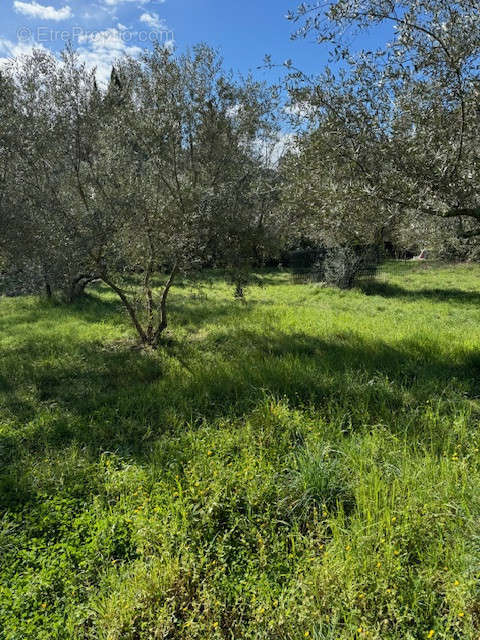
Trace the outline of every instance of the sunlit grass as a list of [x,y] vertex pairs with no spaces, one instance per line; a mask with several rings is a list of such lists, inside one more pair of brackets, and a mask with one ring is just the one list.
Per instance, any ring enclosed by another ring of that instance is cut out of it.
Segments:
[[289,273],[260,273],[245,302],[233,300],[232,287],[214,273],[193,288],[186,283],[172,291],[170,331],[159,353],[146,353],[136,347],[134,334],[116,299],[103,288],[92,289],[87,299],[71,307],[25,298],[0,300],[0,505],[0,637],[9,640],[65,638],[178,638],[353,639],[479,638],[480,631],[479,571],[480,465],[480,317],[479,266],[392,263],[374,280],[348,292],[292,282]]

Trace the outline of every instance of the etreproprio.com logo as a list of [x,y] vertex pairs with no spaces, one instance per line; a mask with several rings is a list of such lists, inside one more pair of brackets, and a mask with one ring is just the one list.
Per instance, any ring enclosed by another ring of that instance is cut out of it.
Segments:
[[174,43],[174,31],[167,29],[162,29],[140,30],[136,31],[123,28],[112,28],[96,31],[88,31],[81,27],[73,27],[69,29],[58,30],[45,27],[38,27],[34,29],[25,26],[21,26],[17,31],[17,35],[18,41],[22,43],[39,44],[58,42],[63,42],[67,43],[74,42],[81,44],[103,45],[107,47],[122,44],[126,45],[145,44],[157,42],[166,43]]

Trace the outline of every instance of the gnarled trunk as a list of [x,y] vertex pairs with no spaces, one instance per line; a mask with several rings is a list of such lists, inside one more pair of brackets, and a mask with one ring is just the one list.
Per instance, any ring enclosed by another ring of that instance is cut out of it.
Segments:
[[98,276],[91,274],[80,274],[71,282],[68,289],[65,294],[65,298],[68,303],[72,303],[83,295],[87,286],[94,281],[98,279]]
[[167,301],[168,295],[178,271],[177,265],[175,264],[165,285],[162,294],[159,307],[156,309],[153,302],[153,292],[149,285],[146,288],[145,294],[146,298],[147,320],[147,327],[143,326],[138,311],[129,299],[125,291],[114,282],[105,274],[101,276],[101,280],[115,292],[119,297],[128,313],[143,346],[147,346],[153,349],[157,349],[159,345],[161,336],[168,326],[167,315]]

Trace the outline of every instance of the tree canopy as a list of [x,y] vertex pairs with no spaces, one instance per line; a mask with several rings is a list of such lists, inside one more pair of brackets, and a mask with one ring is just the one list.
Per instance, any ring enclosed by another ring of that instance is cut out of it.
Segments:
[[[456,233],[463,238],[480,234],[480,202],[478,198],[479,164],[478,147],[479,132],[480,24],[475,3],[467,0],[452,3],[445,0],[338,0],[331,2],[300,5],[289,17],[297,26],[296,37],[314,33],[320,45],[330,47],[331,65],[318,77],[310,78],[293,68],[289,75],[289,87],[296,112],[302,114],[308,125],[302,133],[301,154],[294,165],[298,195],[322,213],[324,225],[335,233],[370,235],[394,222],[416,219],[418,225],[431,217],[431,224],[441,226],[451,219],[456,221]],[[374,51],[355,48],[355,36],[364,31],[391,28],[390,40]]]

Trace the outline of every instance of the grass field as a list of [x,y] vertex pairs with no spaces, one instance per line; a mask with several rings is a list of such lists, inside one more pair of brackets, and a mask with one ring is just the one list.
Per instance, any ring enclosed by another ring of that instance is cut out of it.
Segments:
[[0,636],[1,640],[106,639],[332,639],[476,639],[480,638],[480,266],[461,265],[446,267],[400,263],[388,265],[382,277],[348,293],[311,284],[293,284],[287,273],[261,273],[262,285],[249,289],[246,304],[233,300],[232,288],[216,276],[196,288],[181,286],[172,291],[172,316],[168,340],[157,354],[134,349],[133,332],[116,299],[100,288],[91,290],[87,300],[69,307],[28,298],[0,299]]

